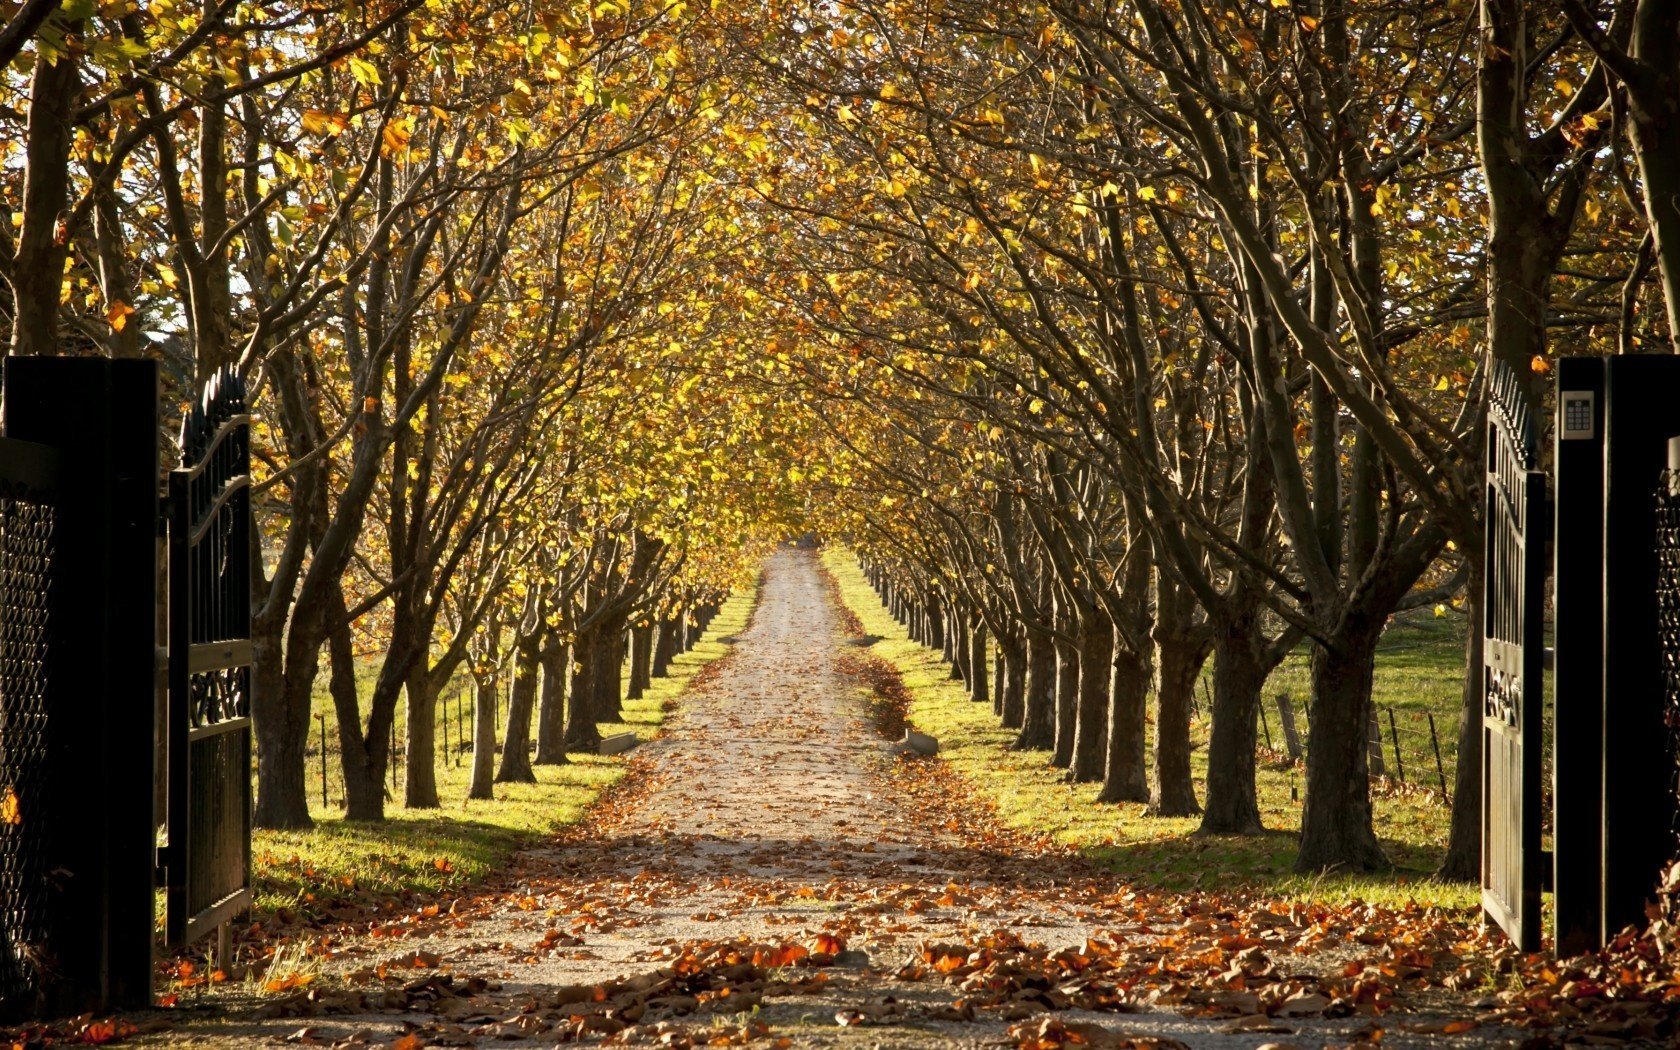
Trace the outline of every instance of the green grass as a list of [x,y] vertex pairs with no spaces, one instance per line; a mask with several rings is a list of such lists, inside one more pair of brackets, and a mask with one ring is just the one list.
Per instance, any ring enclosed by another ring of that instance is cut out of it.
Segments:
[[[1008,751],[1015,732],[1001,728],[989,705],[972,702],[935,651],[908,640],[905,629],[887,614],[848,550],[834,548],[824,554],[824,564],[837,581],[841,596],[876,642],[869,650],[897,668],[911,694],[910,721],[940,740],[941,757],[995,804],[1000,818],[1009,826],[1046,833],[1143,886],[1169,890],[1250,890],[1288,898],[1342,903],[1357,899],[1392,905],[1411,901],[1457,909],[1476,905],[1475,887],[1438,883],[1427,876],[1438,862],[1447,833],[1449,810],[1435,794],[1419,791],[1383,792],[1375,800],[1377,830],[1398,870],[1384,877],[1305,877],[1291,874],[1305,777],[1299,768],[1264,762],[1257,782],[1264,822],[1276,832],[1254,837],[1195,835],[1197,818],[1147,818],[1142,805],[1096,803],[1098,785],[1067,785],[1041,752]],[[1403,631],[1391,631],[1377,667],[1377,705],[1410,711],[1434,710],[1437,723],[1449,738],[1456,720],[1463,628],[1445,618],[1438,624],[1414,621]],[[1280,690],[1306,697],[1304,656],[1295,656],[1281,668],[1267,688],[1268,702]],[[1205,781],[1205,745],[1193,757],[1199,794]],[[1208,726],[1198,720],[1192,734],[1204,745]],[[1272,730],[1283,747],[1273,708]]]
[[[522,844],[577,820],[604,789],[624,776],[625,756],[572,755],[567,766],[536,766],[536,784],[496,784],[494,800],[469,800],[470,754],[442,753],[441,738],[437,771],[442,808],[434,810],[408,810],[399,803],[387,803],[388,820],[377,825],[343,820],[341,790],[331,791],[325,813],[317,809],[315,828],[302,832],[257,831],[253,845],[257,918],[283,910],[320,911],[339,904],[396,903],[411,894],[437,894],[468,883],[503,863]],[[601,725],[602,734],[636,730],[645,739],[657,734],[668,708],[702,667],[730,651],[725,639],[746,627],[756,596],[745,592],[729,598],[698,646],[674,660],[669,676],[655,680],[644,698],[626,703],[624,722]],[[338,784],[335,748],[328,748],[328,789]],[[319,741],[309,757],[312,782],[319,786]],[[335,740],[336,728],[329,710],[327,717],[328,742]],[[396,718],[400,725],[406,713],[400,707]]]

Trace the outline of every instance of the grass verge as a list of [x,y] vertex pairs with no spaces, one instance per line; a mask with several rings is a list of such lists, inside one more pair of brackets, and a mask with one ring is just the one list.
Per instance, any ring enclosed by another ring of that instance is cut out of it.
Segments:
[[[257,919],[398,901],[411,895],[443,893],[484,876],[531,839],[578,820],[600,793],[624,775],[626,758],[577,754],[563,766],[537,766],[535,784],[496,784],[494,800],[467,800],[471,754],[440,753],[437,772],[443,807],[436,810],[410,810],[393,805],[386,823],[356,823],[332,814],[318,815],[314,829],[298,832],[258,830],[252,847]],[[624,722],[601,725],[602,735],[634,730],[646,739],[657,734],[669,708],[701,669],[731,649],[725,639],[745,628],[757,599],[754,593],[740,593],[729,598],[696,648],[676,658],[667,677],[655,680],[644,698],[625,703]]]
[[[1339,903],[1359,900],[1392,905],[1414,902],[1453,909],[1473,909],[1477,900],[1475,887],[1437,882],[1426,875],[1438,863],[1450,812],[1436,795],[1419,791],[1378,791],[1374,800],[1378,832],[1398,869],[1388,876],[1299,876],[1292,873],[1304,778],[1298,767],[1263,766],[1257,779],[1263,817],[1272,834],[1253,836],[1196,836],[1197,818],[1146,818],[1141,804],[1100,804],[1095,800],[1099,785],[1068,785],[1041,752],[1010,751],[1014,731],[1003,729],[987,704],[974,704],[935,651],[908,640],[905,629],[886,612],[848,550],[831,547],[822,557],[842,600],[868,635],[879,638],[868,650],[896,668],[911,696],[908,715],[912,725],[940,739],[941,757],[996,807],[1001,820],[1011,827],[1046,833],[1143,886],[1169,890],[1249,890],[1287,898]],[[1416,646],[1398,667],[1380,658],[1377,674],[1378,703],[1412,701],[1420,681],[1439,688],[1439,664],[1461,650],[1449,631],[1407,639]],[[1193,758],[1199,791],[1205,782],[1205,747],[1198,747]],[[1436,655],[1434,678],[1427,669],[1431,644]],[[1205,743],[1207,726],[1198,724],[1193,735]],[[1281,674],[1298,673],[1287,664]]]

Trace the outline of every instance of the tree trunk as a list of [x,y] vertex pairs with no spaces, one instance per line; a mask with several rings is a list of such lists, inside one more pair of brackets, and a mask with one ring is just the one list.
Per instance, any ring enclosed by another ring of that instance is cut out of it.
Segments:
[[1157,714],[1150,798],[1147,813],[1152,816],[1177,817],[1198,815],[1201,811],[1196,798],[1191,771],[1190,723],[1194,688],[1207,654],[1207,647],[1199,638],[1179,636],[1164,637],[1158,648]]
[[1374,832],[1369,790],[1368,743],[1374,649],[1383,623],[1352,622],[1334,638],[1334,647],[1314,645],[1311,674],[1313,692],[1308,744],[1306,797],[1303,810],[1300,849],[1294,869],[1299,872],[1387,870],[1389,863]]
[[1073,767],[1073,740],[1079,729],[1079,650],[1070,642],[1065,642],[1058,638],[1056,644],[1056,738],[1050,750],[1050,764],[1061,770]]
[[651,683],[652,651],[654,640],[654,628],[651,621],[644,620],[632,626],[630,632],[630,671],[627,698],[640,700]]
[[1051,748],[1054,742],[1056,649],[1054,640],[1049,634],[1029,629],[1026,634],[1022,721],[1020,731],[1011,746],[1013,750],[1042,750]]
[[1481,854],[1483,680],[1482,587],[1481,564],[1473,565],[1466,582],[1469,612],[1465,670],[1462,688],[1457,744],[1457,765],[1455,769],[1449,844],[1436,877],[1458,881],[1479,880]]
[[954,680],[961,680],[967,683],[970,677],[969,666],[969,653],[970,635],[967,616],[955,610],[953,606],[947,605],[947,622],[948,626],[946,646],[950,668],[949,677]]
[[[81,80],[77,62],[62,52],[53,61],[42,55],[34,63],[25,140],[21,225],[10,261],[9,281],[12,287],[11,350],[16,355],[52,355],[58,352],[58,313],[67,247],[57,228],[67,205],[73,114]],[[301,815],[302,826],[309,824],[306,807]]]
[[564,750],[571,752],[595,752],[600,742],[595,707],[596,690],[595,679],[603,659],[601,631],[594,627],[578,637],[575,648],[576,659],[571,677],[564,732]]
[[[295,691],[288,689],[288,675],[284,673],[280,632],[253,632],[253,696],[254,726],[259,760],[257,766],[257,796],[253,820],[258,828],[289,830],[312,827],[307,801],[306,755],[309,706],[292,704]],[[315,667],[310,666],[308,676],[312,687]],[[303,669],[295,668],[294,675],[299,675]]]
[[995,697],[998,713],[1005,728],[1020,729],[1024,723],[1026,663],[1025,654],[1020,643],[1014,639],[1000,635],[998,641],[998,671]]
[[1114,633],[1108,617],[1099,609],[1087,609],[1080,614],[1076,662],[1077,685],[1070,769],[1073,781],[1081,783],[1097,782],[1103,778],[1106,757],[1107,717],[1112,676],[1109,658],[1114,649]]
[[1257,798],[1256,777],[1257,717],[1267,673],[1256,650],[1259,639],[1256,611],[1251,608],[1237,614],[1217,632],[1213,648],[1211,734],[1209,743],[1205,810],[1199,832],[1213,834],[1260,834],[1264,829]]
[[535,708],[540,667],[540,648],[538,639],[533,636],[520,639],[515,650],[515,675],[509,701],[507,722],[502,745],[500,764],[495,776],[497,783],[535,783],[536,779],[530,757],[530,735],[532,715]]
[[329,693],[336,713],[347,820],[378,822],[385,818],[384,760],[372,751],[382,747],[386,742],[365,740],[362,732],[352,635],[347,622],[332,631],[329,640]]
[[977,616],[972,619],[968,648],[969,690],[971,699],[979,704],[991,701],[988,673],[987,631],[984,620]]
[[440,804],[435,771],[437,712],[437,695],[421,658],[404,683],[407,700],[406,733],[405,805],[409,808],[438,808]]
[[542,675],[542,690],[538,716],[536,764],[564,764],[569,761],[565,752],[565,734],[564,711],[566,691],[571,661],[571,647],[562,641],[559,633],[549,630],[541,653]]
[[468,796],[472,799],[492,799],[495,763],[496,735],[497,675],[492,671],[474,673],[474,695],[471,775]]
[[660,618],[658,623],[656,645],[655,643],[651,672],[653,677],[668,677],[671,663],[676,654],[679,624],[677,619],[670,616]]
[[1667,315],[1671,350],[1680,350],[1680,77],[1675,61],[1676,26],[1680,19],[1671,0],[1640,0],[1631,51],[1646,75],[1628,91],[1631,138],[1642,182],[1649,229],[1652,235]]
[[1148,684],[1147,663],[1116,637],[1111,663],[1112,675],[1108,713],[1109,722],[1105,772],[1099,802],[1148,801],[1149,791],[1146,763],[1146,717]]
[[[615,618],[608,628],[602,631],[600,636],[605,649],[592,681],[595,689],[594,705],[597,721],[618,721],[622,719],[624,669],[627,639],[623,618]],[[696,639],[703,628],[696,628]]]

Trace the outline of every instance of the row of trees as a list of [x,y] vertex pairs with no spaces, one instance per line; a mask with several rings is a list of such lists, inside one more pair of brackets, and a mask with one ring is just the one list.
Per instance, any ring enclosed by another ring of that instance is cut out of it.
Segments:
[[[0,189],[13,223],[0,223],[0,314],[12,354],[148,355],[164,361],[168,401],[184,403],[217,368],[237,367],[255,397],[259,556],[253,599],[259,825],[308,825],[304,747],[322,685],[337,713],[349,816],[381,819],[393,720],[407,708],[405,805],[438,806],[434,732],[438,691],[457,674],[489,675],[511,663],[515,685],[498,776],[529,779],[533,735],[539,763],[597,743],[596,723],[616,717],[626,665],[637,689],[729,589],[749,581],[756,539],[784,515],[785,494],[763,484],[778,435],[762,394],[705,381],[728,367],[744,291],[727,283],[734,195],[718,141],[730,121],[725,19],[674,4],[405,0],[308,4],[183,0],[148,3],[27,2],[15,7],[0,34]],[[479,711],[481,762],[493,761],[493,708]]]
[[[1112,5],[857,1],[801,5],[760,52],[784,150],[805,160],[766,188],[768,210],[797,231],[775,290],[809,348],[799,366],[846,464],[836,497],[879,585],[925,638],[948,642],[959,666],[989,638],[1000,654],[999,717],[1076,781],[1102,781],[1102,799],[1146,801],[1151,814],[1200,814],[1206,832],[1259,832],[1254,761],[1257,706],[1268,672],[1300,644],[1311,646],[1311,721],[1298,868],[1380,869],[1387,862],[1372,823],[1367,763],[1374,649],[1393,613],[1420,603],[1474,604],[1480,588],[1483,406],[1494,369],[1510,370],[1538,403],[1556,353],[1671,352],[1677,297],[1663,253],[1674,195],[1657,138],[1674,128],[1680,12],[1672,4],[1437,0],[1422,2],[1142,0]],[[1479,848],[1479,630],[1470,629],[1449,875],[1473,875]],[[1205,796],[1190,777],[1190,690],[1211,660],[1212,726]]]
[[[444,681],[512,661],[521,684],[506,765],[586,745],[616,697],[626,641],[745,578],[756,545],[813,516],[853,536],[909,613],[990,641],[1001,655],[1000,716],[1076,778],[1227,833],[1258,830],[1252,748],[1260,685],[1287,651],[1311,646],[1313,694],[1301,867],[1382,866],[1371,818],[1364,747],[1375,643],[1397,609],[1479,594],[1481,439],[1491,369],[1518,372],[1537,399],[1556,353],[1671,351],[1680,299],[1675,5],[1658,0],[1337,0],[988,4],[973,0],[831,0],[695,6],[682,0],[281,2],[24,0],[1,28],[0,313],[12,353],[146,354],[164,360],[175,402],[224,364],[240,369],[258,404],[262,570],[254,592],[261,822],[307,823],[303,744],[321,679],[338,713],[352,814],[380,817],[391,722],[408,699],[408,805],[434,805],[432,709]],[[1467,874],[1477,854],[1479,684],[1467,677],[1450,873]],[[1214,723],[1204,795],[1189,776],[1189,689],[1211,662]],[[540,693],[570,677],[566,717]]]

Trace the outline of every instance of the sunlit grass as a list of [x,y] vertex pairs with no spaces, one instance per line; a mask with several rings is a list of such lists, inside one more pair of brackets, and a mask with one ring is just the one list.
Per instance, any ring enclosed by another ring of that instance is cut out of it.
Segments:
[[[1145,886],[1164,889],[1248,889],[1292,898],[1342,902],[1358,899],[1391,905],[1414,901],[1452,908],[1470,908],[1476,903],[1474,887],[1437,883],[1427,876],[1439,861],[1448,830],[1449,810],[1435,795],[1418,792],[1376,798],[1376,825],[1397,871],[1381,877],[1304,877],[1291,874],[1304,780],[1299,769],[1263,768],[1257,780],[1264,822],[1275,832],[1253,837],[1195,835],[1198,819],[1146,817],[1141,804],[1098,804],[1098,785],[1068,785],[1042,752],[1008,751],[1015,732],[1001,728],[989,705],[973,703],[935,651],[908,640],[905,629],[888,615],[848,550],[830,548],[823,560],[867,634],[881,638],[868,650],[897,667],[911,694],[910,718],[916,727],[939,738],[942,758],[972,782],[1006,825],[1045,833]],[[1415,705],[1437,702],[1436,721],[1456,725],[1456,680],[1460,641],[1445,629],[1421,634],[1421,644],[1402,660],[1381,656],[1377,674],[1378,704]],[[1304,698],[1304,668],[1291,664],[1270,682],[1267,695],[1293,687]],[[1206,779],[1205,747],[1198,747],[1192,760],[1199,794]],[[1205,742],[1206,726],[1200,725],[1195,736]],[[1288,676],[1303,675],[1298,686]]]
[[[577,821],[604,789],[624,776],[626,757],[572,754],[568,765],[535,767],[537,784],[496,784],[494,800],[467,800],[471,754],[442,753],[441,738],[437,772],[442,807],[434,810],[409,810],[397,802],[387,802],[388,821],[376,824],[343,820],[335,753],[328,749],[329,804],[323,813],[316,796],[315,828],[299,832],[258,830],[252,843],[258,914],[284,909],[320,910],[344,901],[397,901],[410,894],[439,894],[484,876],[531,839]],[[601,724],[602,735],[634,730],[646,740],[660,731],[667,709],[705,665],[729,652],[728,638],[746,627],[756,597],[744,592],[729,598],[699,645],[674,660],[668,677],[656,679],[644,697],[626,703],[623,722]],[[319,777],[319,752],[310,754],[312,776]],[[328,714],[328,740],[333,742],[336,727]]]

